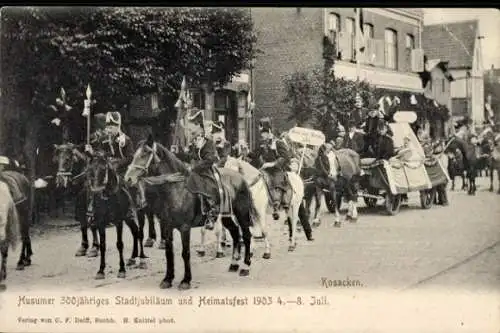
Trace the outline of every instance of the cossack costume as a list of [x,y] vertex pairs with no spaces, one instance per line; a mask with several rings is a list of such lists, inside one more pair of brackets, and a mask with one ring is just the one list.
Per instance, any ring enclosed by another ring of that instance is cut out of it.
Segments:
[[219,191],[218,185],[214,175],[215,169],[215,165],[219,159],[214,141],[205,135],[203,110],[199,110],[187,117],[188,122],[201,128],[200,132],[193,137],[193,142],[191,148],[193,165],[192,170],[186,184],[188,189],[191,193],[199,195],[202,203],[202,213],[206,218],[206,228],[211,230],[218,215]]
[[262,141],[258,149],[257,155],[261,163],[261,167],[268,163],[272,164],[272,166],[264,168],[263,172],[268,175],[268,185],[271,190],[274,210],[273,214],[276,215],[278,212],[280,204],[286,211],[289,207],[292,195],[292,189],[287,176],[287,171],[288,171],[291,158],[291,154],[284,141],[275,137],[271,131],[271,122],[269,118],[264,118],[260,120],[259,128],[261,133],[269,133],[271,138]]
[[214,141],[219,159],[217,163],[217,167],[224,167],[225,163],[226,163],[227,159],[231,152],[231,147],[230,143],[226,139],[224,127],[224,123],[220,121],[212,122],[212,128],[211,132],[212,134],[212,138]]

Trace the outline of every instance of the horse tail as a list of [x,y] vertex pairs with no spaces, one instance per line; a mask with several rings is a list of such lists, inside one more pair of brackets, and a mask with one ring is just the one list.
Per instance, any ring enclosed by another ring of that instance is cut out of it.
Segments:
[[250,219],[249,223],[250,223],[249,227],[253,227],[259,220],[260,222],[260,214],[255,204],[255,199],[252,194],[250,190],[250,188],[247,182],[243,182],[243,185],[240,193],[241,193],[242,197],[247,199],[248,201],[248,211]]

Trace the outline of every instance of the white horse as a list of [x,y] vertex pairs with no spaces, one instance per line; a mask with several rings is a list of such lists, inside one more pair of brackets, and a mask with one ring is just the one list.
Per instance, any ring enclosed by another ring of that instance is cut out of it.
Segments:
[[[266,217],[272,209],[272,205],[268,188],[263,176],[261,172],[246,161],[232,157],[228,157],[227,161],[224,167],[239,172],[245,179],[249,183],[253,198],[254,198],[256,207],[259,212],[261,221],[255,224],[260,226],[265,243],[266,249],[263,258],[268,259],[271,257],[269,237],[269,229],[267,228]],[[294,251],[296,247],[296,236],[297,224],[299,220],[299,209],[304,197],[304,185],[302,180],[299,175],[293,172],[287,172],[292,189],[292,197],[290,207],[286,213],[289,226],[289,244],[288,251]]]

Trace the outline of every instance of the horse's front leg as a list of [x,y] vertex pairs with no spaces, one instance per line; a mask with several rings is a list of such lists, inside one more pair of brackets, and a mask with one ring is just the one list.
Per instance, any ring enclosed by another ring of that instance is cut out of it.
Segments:
[[227,227],[231,235],[233,243],[233,249],[231,263],[229,267],[229,272],[237,272],[239,268],[239,262],[241,259],[241,249],[242,245],[240,241],[240,228],[239,228],[231,221],[226,223],[225,222],[226,229]]
[[170,224],[166,221],[161,221],[161,223],[166,224],[165,231],[165,246],[166,268],[166,274],[164,278],[160,284],[160,288],[163,289],[172,288],[172,282],[175,276],[174,271],[174,264],[173,241],[173,229]]
[[[498,187],[497,193],[500,194],[500,169],[497,169],[497,177],[498,183],[499,189]],[[492,168],[491,174],[493,174],[493,170],[494,171]]]
[[321,187],[316,187],[315,196],[315,212],[314,217],[312,223],[312,227],[316,227],[320,226],[321,222],[321,220],[318,216],[320,211],[321,206],[321,202],[323,191]]
[[[239,275],[242,276],[248,276],[250,273],[251,259],[252,255],[251,250],[251,242],[252,236],[249,227],[245,227],[247,226],[241,228],[244,247],[245,249],[244,257],[243,266],[240,270]],[[239,237],[238,240],[239,242]]]
[[77,257],[85,256],[87,252],[88,246],[89,248],[88,233],[88,226],[85,218],[83,218],[80,222],[80,228],[82,237],[82,241],[80,246],[75,254],[76,258]]
[[[136,264],[136,257],[140,257],[139,268],[145,269],[146,267],[145,259],[146,257],[143,250],[142,241],[140,241],[140,231],[138,226],[132,218],[126,217],[125,221],[131,232],[133,237],[133,248],[131,256],[127,262],[127,266],[132,266]],[[139,245],[141,249],[141,257],[139,254]]]
[[5,244],[0,244],[1,261],[0,268],[0,292],[6,290],[6,286],[3,284],[1,282],[6,280],[7,276],[7,269],[6,267],[8,255],[8,244],[6,241]]
[[144,243],[144,247],[153,247],[154,243],[156,239],[156,234],[154,222],[154,218],[153,221],[149,215],[153,215],[148,212],[147,214],[146,211],[149,208],[143,208],[145,209],[141,209],[138,213],[138,218],[140,227],[143,233],[144,233],[145,218],[147,217],[148,221],[148,237]]
[[116,245],[119,255],[119,265],[118,278],[125,278],[126,276],[125,264],[123,256],[123,250],[124,246],[123,241],[123,220],[122,222],[121,220],[116,222],[115,227],[116,225],[117,240]]
[[289,244],[288,251],[291,252],[295,250],[296,246],[296,234],[299,211],[300,204],[297,205],[294,201],[293,207],[290,208],[289,213],[287,217],[287,221],[289,228]]
[[88,257],[97,257],[98,255],[99,243],[98,232],[97,228],[95,224],[91,224],[90,227],[92,235],[93,240],[91,249],[88,251],[87,256]]
[[95,279],[104,279],[105,277],[105,263],[106,241],[106,226],[104,222],[105,221],[98,221],[98,228],[100,243],[100,265],[98,273],[96,275]]
[[191,228],[189,224],[183,224],[180,229],[182,246],[182,256],[184,263],[184,276],[178,287],[181,290],[186,290],[191,288],[192,275],[191,271],[190,256],[190,242]]
[[[489,191],[492,192],[494,191],[493,183],[494,175],[494,169],[491,165],[490,167],[490,170],[489,174],[490,184]],[[491,164],[494,162],[492,160]]]
[[200,247],[197,251],[198,256],[200,257],[204,257],[206,253],[205,249],[206,245],[206,228],[202,226],[200,230],[200,237],[201,235],[200,242]]
[[220,258],[224,257],[224,253],[222,247],[222,237],[224,232],[225,232],[220,218],[218,218],[214,225],[216,238],[216,249],[217,247],[216,254],[216,258]]

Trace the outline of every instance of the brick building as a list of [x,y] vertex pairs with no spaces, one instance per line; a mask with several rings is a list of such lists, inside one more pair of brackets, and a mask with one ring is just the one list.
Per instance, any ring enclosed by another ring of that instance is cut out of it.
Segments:
[[304,70],[323,65],[323,39],[326,35],[338,46],[335,63],[335,75],[352,80],[365,80],[374,86],[392,92],[405,92],[423,94],[422,80],[417,73],[423,71],[423,55],[420,57],[422,65],[419,67],[417,52],[420,46],[420,29],[422,25],[423,13],[420,9],[370,8],[363,8],[364,36],[366,48],[364,52],[359,54],[359,72],[356,65],[355,34],[355,8],[251,8],[252,16],[257,34],[257,47],[264,52],[256,59],[254,73],[256,110],[254,117],[271,116],[276,130],[284,130],[294,125],[294,121],[289,119],[287,107],[282,101],[284,94],[283,79],[297,70]]
[[481,124],[484,120],[484,92],[483,65],[481,59],[481,43],[478,22],[477,20],[459,22],[424,26],[422,39],[425,53],[429,59],[440,59],[448,61],[448,67],[455,80],[451,85],[451,97],[452,99],[451,110],[454,117],[470,116],[476,124]]

